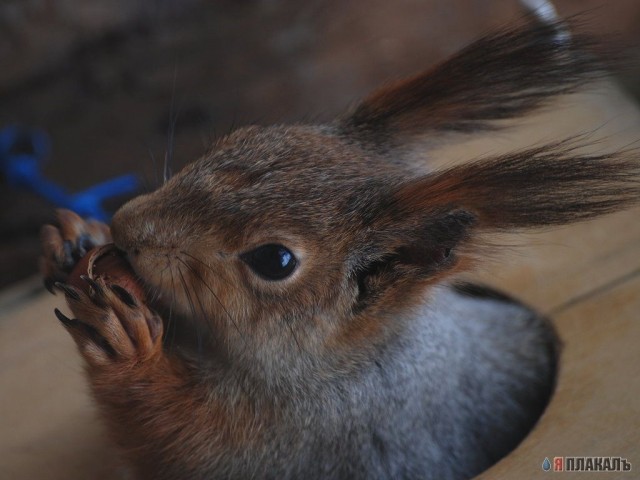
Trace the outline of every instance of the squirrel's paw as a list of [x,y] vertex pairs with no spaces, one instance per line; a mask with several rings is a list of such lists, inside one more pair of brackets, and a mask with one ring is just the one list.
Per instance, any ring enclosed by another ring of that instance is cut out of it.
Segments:
[[76,318],[68,318],[56,309],[56,315],[75,341],[82,355],[92,367],[101,367],[116,364],[132,364],[149,361],[162,353],[162,334],[163,326],[161,318],[126,290],[118,285],[108,285],[100,278],[93,280],[83,277],[89,284],[89,295],[70,285],[57,282],[53,286],[65,294],[68,304]]
[[40,268],[45,280],[45,285],[49,291],[53,292],[53,285],[57,282],[65,282],[76,264],[92,248],[111,242],[111,236],[109,228],[106,224],[92,220],[85,220],[70,210],[60,209],[56,212],[59,226],[45,225],[41,230],[41,242],[43,246],[43,254],[40,259]]

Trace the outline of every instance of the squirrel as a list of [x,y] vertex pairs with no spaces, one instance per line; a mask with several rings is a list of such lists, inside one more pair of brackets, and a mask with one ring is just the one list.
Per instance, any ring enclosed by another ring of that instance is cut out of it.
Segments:
[[[115,213],[110,227],[60,210],[57,225],[44,226],[42,268],[47,286],[64,293],[74,319],[55,311],[84,358],[91,390],[114,439],[139,479],[414,479],[461,479],[475,476],[511,451],[528,434],[547,404],[554,388],[560,343],[549,320],[515,299],[481,286],[457,281],[458,274],[473,268],[490,244],[483,241],[496,232],[519,231],[580,221],[631,206],[640,199],[639,164],[632,152],[584,155],[579,152],[574,138],[433,171],[416,173],[415,158],[442,137],[499,129],[505,120],[524,116],[558,95],[570,93],[607,74],[591,52],[590,38],[558,39],[558,24],[529,24],[485,36],[430,71],[381,87],[335,121],[326,125],[246,126],[217,141],[208,153],[165,182],[159,189],[130,200]],[[83,277],[86,289],[69,280],[73,268],[92,247],[111,242],[123,253],[145,291],[145,297],[100,278]]]

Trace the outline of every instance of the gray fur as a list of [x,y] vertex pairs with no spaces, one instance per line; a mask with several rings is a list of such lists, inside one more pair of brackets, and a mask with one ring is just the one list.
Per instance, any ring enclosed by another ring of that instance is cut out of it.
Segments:
[[[356,376],[351,375],[329,381],[314,377],[312,365],[307,367],[308,380],[287,398],[280,399],[284,421],[270,426],[269,439],[259,449],[240,452],[237,457],[211,455],[209,466],[201,465],[197,471],[185,478],[362,479],[460,479],[475,476],[508,453],[532,428],[548,401],[554,385],[558,342],[551,325],[532,310],[515,302],[495,298],[465,295],[448,285],[434,288],[426,302],[414,311],[403,334],[382,348],[375,362],[364,364]],[[167,479],[185,475],[182,465],[166,465]],[[286,395],[288,389],[283,389],[276,395]]]

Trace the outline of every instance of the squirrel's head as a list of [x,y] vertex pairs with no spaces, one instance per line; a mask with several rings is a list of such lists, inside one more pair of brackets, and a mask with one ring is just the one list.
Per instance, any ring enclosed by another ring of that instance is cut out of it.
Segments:
[[415,172],[415,154],[442,139],[500,127],[502,121],[526,114],[555,95],[572,92],[603,73],[599,63],[586,51],[589,43],[577,37],[568,42],[559,42],[554,24],[506,31],[482,39],[431,71],[381,88],[332,124],[320,126],[245,127],[218,141],[208,153],[165,183],[159,190],[131,201],[114,216],[113,233],[116,244],[128,253],[132,266],[172,316],[190,319],[216,345],[215,358],[250,356],[272,372],[328,358],[336,367],[334,373],[372,357],[365,352],[378,348],[403,329],[413,309],[423,302],[428,287],[471,265],[480,239],[493,232],[569,223],[619,209],[639,199],[638,162],[621,154],[580,156],[571,140],[477,161],[436,172]]

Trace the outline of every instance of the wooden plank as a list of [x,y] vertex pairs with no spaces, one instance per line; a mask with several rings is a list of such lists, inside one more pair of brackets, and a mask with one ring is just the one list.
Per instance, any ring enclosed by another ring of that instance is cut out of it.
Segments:
[[519,298],[545,313],[553,312],[567,302],[615,282],[640,268],[640,207],[599,219],[539,234],[529,234],[518,237],[509,237],[504,240],[508,245],[502,255],[496,253],[495,260],[489,259],[488,264],[473,274],[464,276],[480,282],[486,283],[516,294]]
[[[556,312],[555,319],[565,344],[557,393],[538,426],[519,448],[479,478],[538,478],[542,472],[540,465],[545,457],[568,455],[625,456],[640,469],[639,405],[640,393],[640,281],[636,274],[640,265],[640,208],[540,235],[504,239],[523,246],[511,250],[503,259],[473,276],[519,297],[545,312]],[[0,471],[3,477],[17,479],[117,478],[119,471],[115,455],[98,420],[83,379],[81,363],[72,341],[55,320],[51,310],[64,302],[47,294],[38,297],[26,305],[0,314],[0,432]],[[626,105],[607,106],[598,96],[582,114],[561,111],[560,124],[573,122],[580,128],[587,124],[580,115],[589,116],[593,128],[594,119],[604,119],[618,109],[625,110],[627,135],[637,137],[638,113]],[[470,141],[448,159],[469,158],[469,152],[511,147],[510,134],[504,133],[499,145],[490,142],[480,150],[481,139]],[[597,478],[616,478],[620,476],[599,474]],[[552,135],[552,128],[537,139]],[[526,142],[530,137],[522,137],[517,141]]]
[[[534,430],[515,451],[478,478],[483,479],[537,479],[543,474],[542,463],[545,457],[564,456],[618,456],[626,458],[632,463],[634,471],[628,478],[636,478],[640,462],[640,347],[640,274],[621,285],[583,301],[557,316],[556,323],[561,337],[565,342],[557,390],[547,410]],[[612,479],[626,478],[619,473],[597,473],[597,478]],[[640,259],[640,244],[636,252],[636,259]]]
[[[590,288],[608,285],[640,269],[640,243],[637,226],[638,209],[548,234],[537,239],[542,244],[517,262],[506,261],[494,267],[501,273],[484,272],[491,283],[511,292],[519,293],[543,308],[556,308],[573,295],[587,296],[554,317],[565,344],[558,389],[550,407],[535,430],[515,452],[480,478],[534,478],[541,473],[540,465],[545,456],[621,455],[633,460],[640,459],[638,420],[640,416],[640,301],[640,280],[637,276],[609,290],[589,295]],[[81,363],[72,341],[53,317],[52,310],[64,302],[46,294],[22,308],[0,317],[0,383],[3,393],[0,401],[3,414],[0,418],[0,469],[15,479],[45,478],[58,479],[91,477],[102,479],[114,478],[118,468],[115,455],[98,420],[83,379]]]
[[47,292],[26,306],[0,316],[0,414],[0,477],[19,480],[40,479],[63,480],[85,478],[105,479],[118,477],[117,458],[98,419],[84,380],[80,358],[70,337],[58,323],[53,315],[53,307],[62,305],[63,299],[51,297]]

